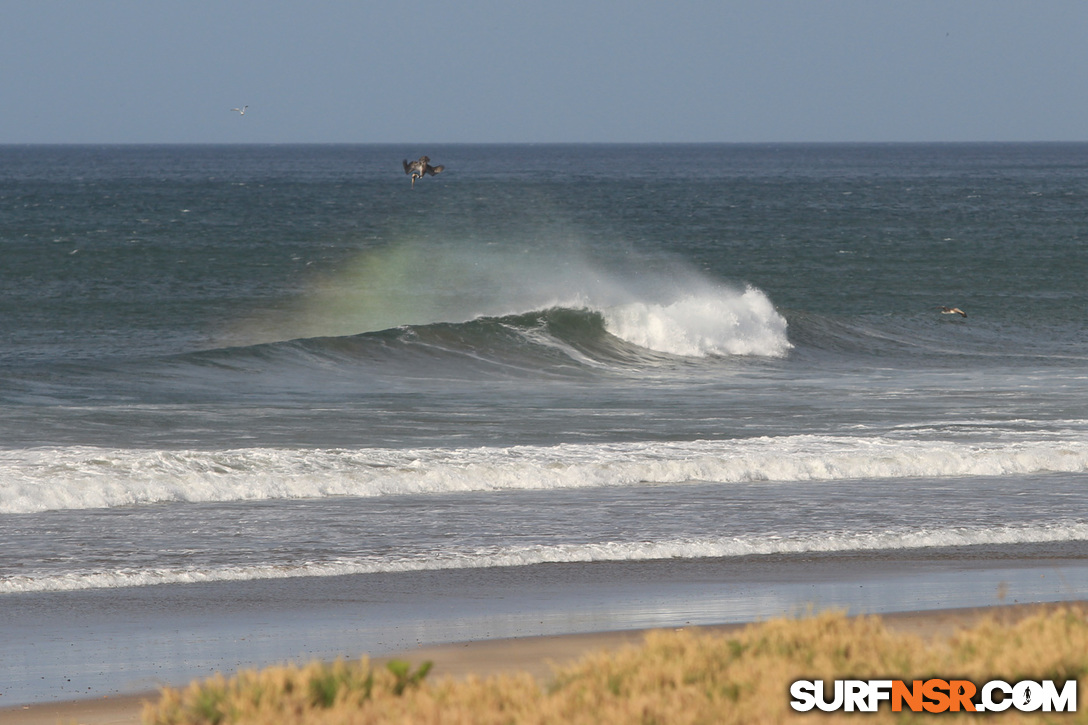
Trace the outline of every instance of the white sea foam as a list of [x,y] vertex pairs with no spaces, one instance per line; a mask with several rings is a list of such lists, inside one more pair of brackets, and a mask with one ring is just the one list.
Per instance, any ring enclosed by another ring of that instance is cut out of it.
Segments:
[[826,481],[840,479],[982,476],[1088,471],[1088,441],[1043,439],[971,444],[944,441],[800,435],[719,441],[660,442],[449,449],[309,449],[253,448],[215,451],[108,449],[86,447],[36,448],[0,451],[0,513],[28,513],[49,510],[113,507],[166,502],[235,501],[336,496],[376,496],[518,489],[581,488],[655,483],[786,481]]
[[754,355],[779,357],[785,355],[791,347],[786,334],[787,323],[760,290],[750,287],[741,293],[728,289],[710,289],[687,295],[667,304],[642,302],[634,302],[607,309],[603,312],[607,330],[617,337],[651,350],[690,357],[705,357],[711,355]]
[[892,531],[848,534],[827,533],[781,537],[746,536],[647,542],[617,541],[559,545],[513,546],[471,551],[446,551],[437,554],[397,558],[343,558],[322,562],[306,562],[292,565],[272,564],[195,569],[174,568],[130,569],[11,576],[0,580],[0,594],[37,591],[57,591],[208,582],[438,570],[530,566],[535,564],[738,557],[751,555],[891,551],[905,549],[1039,543],[1088,540],[1088,524],[1075,522],[1037,526],[1006,526],[991,528],[957,527],[899,532]]

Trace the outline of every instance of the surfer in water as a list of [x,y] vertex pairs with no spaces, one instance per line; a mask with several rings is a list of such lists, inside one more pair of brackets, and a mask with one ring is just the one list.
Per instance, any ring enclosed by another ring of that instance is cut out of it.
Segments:
[[421,178],[425,175],[436,175],[444,170],[444,165],[432,166],[429,163],[429,157],[424,155],[417,160],[411,162],[403,160],[403,167],[406,174],[410,174],[413,188],[416,180]]
[[966,313],[960,309],[956,307],[938,306],[942,314],[957,314],[965,318],[968,317]]

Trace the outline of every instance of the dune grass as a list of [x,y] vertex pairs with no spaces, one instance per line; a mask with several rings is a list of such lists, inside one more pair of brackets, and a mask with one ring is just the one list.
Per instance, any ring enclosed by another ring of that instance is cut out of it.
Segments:
[[980,684],[990,680],[1078,680],[1080,699],[1088,699],[1088,618],[1082,610],[1063,608],[1006,625],[991,619],[948,638],[931,641],[889,631],[879,617],[850,618],[834,612],[804,619],[776,619],[727,634],[690,630],[649,632],[643,644],[614,652],[591,653],[575,664],[557,669],[545,684],[524,673],[481,678],[426,680],[426,665],[414,670],[405,661],[376,666],[368,660],[246,671],[229,680],[221,677],[195,682],[183,690],[165,689],[159,701],[148,705],[143,718],[148,725],[186,725],[232,723],[296,723],[300,725],[395,723],[466,725],[561,723],[611,724],[772,723],[787,721],[894,723],[967,718],[969,722],[1041,722],[1088,723],[1088,707],[1081,703],[1077,713],[958,713],[931,714],[893,713],[885,702],[877,713],[794,713],[790,708],[789,684],[796,679],[895,679],[962,678]]

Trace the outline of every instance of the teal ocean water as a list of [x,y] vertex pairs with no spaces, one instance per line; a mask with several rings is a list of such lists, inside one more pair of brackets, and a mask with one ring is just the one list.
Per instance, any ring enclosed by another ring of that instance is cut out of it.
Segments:
[[[1043,554],[1081,560],[1088,552],[1088,226],[1088,144],[950,145],[0,147],[0,605],[71,592],[307,577],[479,570],[593,562],[797,559],[829,553],[865,558]],[[425,153],[447,169],[412,186],[400,163]]]
[[[411,186],[399,163],[417,150],[392,147],[6,147],[0,174],[0,341],[0,512],[5,559],[0,592],[422,567],[515,565],[570,558],[724,556],[761,552],[1085,539],[1088,510],[1075,495],[1088,464],[1085,202],[1088,197],[1088,145],[822,146],[452,146],[425,150],[448,171]],[[934,512],[899,492],[922,481],[957,491],[1032,490],[1031,502],[1003,510]],[[257,504],[277,517],[276,537],[307,542],[269,551],[258,528],[201,544],[184,531]],[[578,502],[603,491],[626,503],[669,485],[665,515],[648,518],[632,504],[599,529],[596,508]],[[463,509],[456,521],[422,528],[398,520],[427,510],[427,498]],[[845,484],[857,502],[886,512],[878,520],[821,502],[821,491]],[[706,495],[728,507],[734,497],[753,497],[735,523],[701,505]],[[827,513],[822,525],[784,505],[800,494]],[[564,521],[519,524],[561,498]],[[361,528],[324,530],[324,507],[333,507]],[[370,517],[412,532],[394,547]],[[34,535],[64,518],[65,542]],[[494,517],[491,494],[515,509]],[[130,549],[104,539],[126,528]]]

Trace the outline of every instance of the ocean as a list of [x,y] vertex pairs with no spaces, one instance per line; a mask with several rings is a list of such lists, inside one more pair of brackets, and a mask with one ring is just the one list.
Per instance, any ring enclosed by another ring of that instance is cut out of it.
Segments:
[[[173,682],[211,669],[460,639],[762,618],[810,603],[874,611],[1088,598],[1088,144],[0,146],[0,535],[0,705]],[[411,184],[400,163],[425,153],[446,171]],[[271,611],[281,615],[262,629],[292,633],[247,649]],[[171,663],[153,682],[140,668]]]

